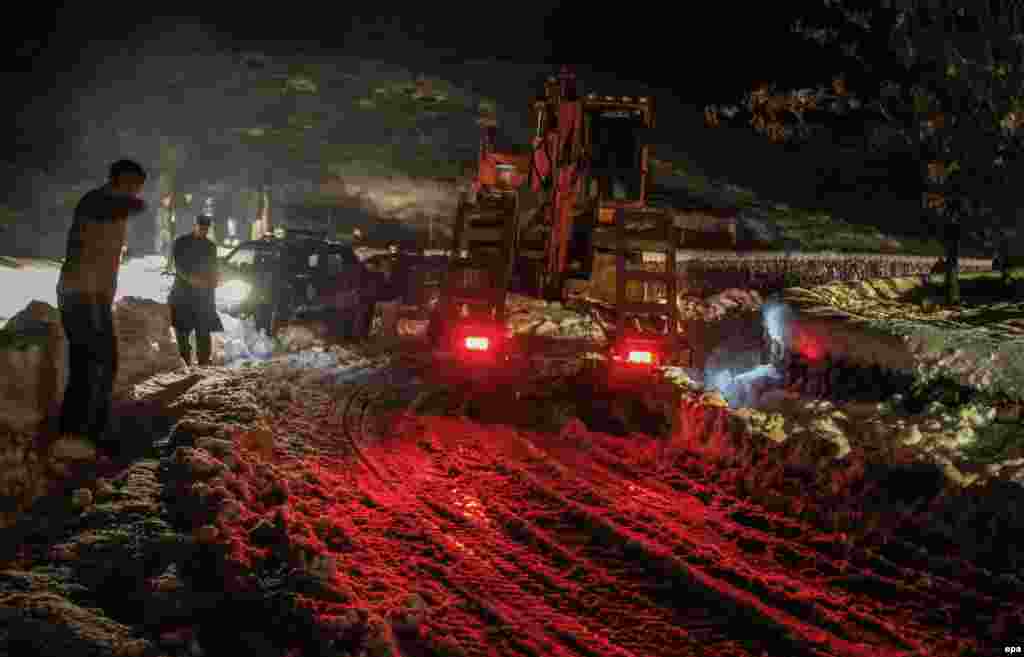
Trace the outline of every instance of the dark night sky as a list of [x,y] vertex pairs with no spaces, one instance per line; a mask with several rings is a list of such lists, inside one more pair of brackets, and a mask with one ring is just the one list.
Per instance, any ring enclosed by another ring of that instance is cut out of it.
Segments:
[[[390,13],[387,1],[357,4],[397,18],[380,19],[348,13],[355,2],[317,3],[305,8],[295,3],[205,3],[214,10],[195,11],[183,3],[162,3],[162,8],[173,8],[179,16],[154,16],[151,3],[115,4],[73,3],[57,10],[42,6],[34,15],[3,23],[4,41],[11,50],[5,74],[16,93],[7,96],[7,111],[17,113],[30,98],[36,99],[31,111],[35,122],[69,100],[73,87],[104,76],[96,61],[118,53],[126,58],[176,22],[197,20],[214,33],[218,41],[239,48],[273,51],[319,50],[413,64],[425,57],[451,61],[493,57],[531,64],[571,63],[662,88],[684,102],[700,105],[737,99],[754,79],[805,73],[809,58],[792,47],[794,39],[786,30],[800,2],[787,3],[783,15],[778,4],[721,0],[693,9],[692,3],[577,2],[561,4],[533,2],[475,3],[425,3],[408,10],[409,2],[398,3]],[[12,160],[10,146],[19,141],[17,119],[3,122],[15,129],[0,131],[0,145],[6,152],[0,159]],[[33,157],[23,144],[16,157]],[[372,27],[375,22],[386,24],[380,31]]]

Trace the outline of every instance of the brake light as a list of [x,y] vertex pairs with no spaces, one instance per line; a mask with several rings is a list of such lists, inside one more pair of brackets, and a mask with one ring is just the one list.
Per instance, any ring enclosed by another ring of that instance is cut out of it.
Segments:
[[486,351],[490,348],[490,343],[489,339],[485,337],[472,336],[470,337],[466,337],[464,341],[465,349],[473,351]]
[[654,355],[649,351],[629,351],[627,357],[628,362],[640,364],[652,364],[654,361]]

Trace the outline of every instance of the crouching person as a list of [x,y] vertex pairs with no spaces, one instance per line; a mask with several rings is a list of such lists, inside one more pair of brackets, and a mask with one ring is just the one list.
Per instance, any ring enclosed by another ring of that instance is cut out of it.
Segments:
[[192,365],[191,334],[195,334],[197,365],[209,366],[212,354],[212,332],[222,332],[224,328],[216,309],[215,292],[218,281],[216,245],[207,237],[212,219],[201,214],[196,221],[192,232],[177,239],[174,243],[171,262],[175,272],[175,279],[168,299],[172,322],[180,354],[185,368]]

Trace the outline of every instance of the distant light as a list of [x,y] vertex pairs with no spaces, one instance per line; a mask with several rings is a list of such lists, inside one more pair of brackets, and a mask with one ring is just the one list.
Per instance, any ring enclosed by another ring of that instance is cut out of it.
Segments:
[[489,339],[485,337],[470,336],[472,337],[466,337],[464,343],[467,350],[478,351],[487,351],[489,348]]
[[646,103],[650,100],[646,97],[641,97],[637,100],[641,103]]
[[632,97],[627,96],[623,96],[621,99],[624,102],[628,102],[626,103],[633,102],[633,101]]

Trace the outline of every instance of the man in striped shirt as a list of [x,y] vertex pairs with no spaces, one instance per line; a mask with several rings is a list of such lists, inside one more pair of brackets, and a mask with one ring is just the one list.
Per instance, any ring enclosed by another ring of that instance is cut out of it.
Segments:
[[145,212],[146,206],[140,195],[147,176],[142,166],[132,160],[120,160],[110,166],[108,183],[87,193],[77,205],[68,235],[66,255],[56,290],[63,328],[69,342],[68,385],[64,396],[60,419],[61,440],[90,443],[93,447],[101,445],[109,421],[114,381],[117,373],[118,352],[113,320],[113,305],[129,217]]

